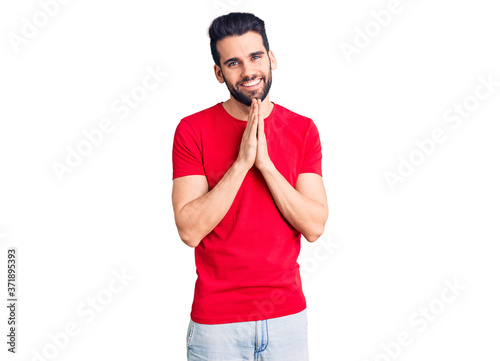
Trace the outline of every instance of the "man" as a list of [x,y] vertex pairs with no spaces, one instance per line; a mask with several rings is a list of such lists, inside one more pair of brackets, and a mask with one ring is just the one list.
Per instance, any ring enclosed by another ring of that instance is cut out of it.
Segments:
[[197,278],[190,320],[186,337],[188,360],[255,360],[308,361],[306,300],[303,294],[297,258],[300,251],[301,234],[310,242],[317,240],[323,232],[328,215],[328,209],[321,168],[321,144],[317,128],[312,120],[297,114],[269,100],[272,72],[277,65],[274,53],[270,51],[263,21],[250,13],[232,13],[215,19],[209,29],[215,76],[220,83],[225,83],[230,93],[230,99],[182,119],[176,127],[173,144],[173,182],[172,199],[176,225],[182,241],[195,249]]

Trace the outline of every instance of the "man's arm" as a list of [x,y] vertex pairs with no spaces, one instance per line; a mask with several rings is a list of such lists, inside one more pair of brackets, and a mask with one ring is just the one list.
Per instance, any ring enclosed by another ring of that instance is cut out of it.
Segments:
[[255,162],[257,146],[256,132],[258,120],[257,105],[255,99],[248,116],[247,124],[241,140],[237,159],[212,190],[208,192],[207,178],[203,175],[193,175],[173,178],[172,199],[175,221],[179,234],[184,243],[191,247],[196,247],[206,235],[212,231],[227,213],[246,175]]
[[280,211],[293,227],[303,235],[310,242],[314,242],[323,234],[326,221],[328,217],[328,208],[325,189],[321,175],[313,173],[300,173],[296,183],[295,190],[290,184],[275,167],[272,162],[266,167],[259,170],[263,175],[275,201]]
[[267,142],[264,130],[264,120],[259,99],[258,106],[257,153],[255,163],[256,167],[260,170],[281,213],[295,229],[301,233],[310,242],[314,242],[323,234],[326,221],[328,217],[328,209],[325,189],[322,178],[319,174],[313,173],[299,173],[295,188],[294,189],[276,168],[269,156],[267,148]]
[[204,175],[193,175],[180,177],[173,179],[172,199],[175,221],[179,234],[183,242],[191,247],[196,247],[207,234],[211,232],[227,213],[248,171],[247,167],[237,160],[233,164],[218,183],[209,191],[207,180]]

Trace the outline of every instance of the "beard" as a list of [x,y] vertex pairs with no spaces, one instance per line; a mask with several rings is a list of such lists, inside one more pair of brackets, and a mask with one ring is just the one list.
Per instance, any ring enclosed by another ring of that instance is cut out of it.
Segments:
[[[262,80],[264,86],[262,90],[258,89],[246,92],[238,90],[236,86],[228,83],[223,74],[221,74],[229,91],[235,100],[247,106],[252,106],[252,99],[260,99],[262,102],[266,98],[270,90],[272,82],[271,65],[267,76],[261,76]],[[242,80],[239,84],[249,82],[260,77],[256,75],[251,78],[246,78]]]

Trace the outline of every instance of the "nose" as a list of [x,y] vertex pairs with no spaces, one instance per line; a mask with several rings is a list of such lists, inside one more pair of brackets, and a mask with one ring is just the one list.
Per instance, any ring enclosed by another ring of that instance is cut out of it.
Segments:
[[248,79],[252,79],[257,75],[255,70],[253,66],[251,64],[247,63],[243,63],[242,65],[241,80]]

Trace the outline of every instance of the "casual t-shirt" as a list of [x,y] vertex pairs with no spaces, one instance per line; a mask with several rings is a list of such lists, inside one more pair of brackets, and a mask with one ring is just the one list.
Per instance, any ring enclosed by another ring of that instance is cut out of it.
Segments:
[[[306,308],[297,259],[300,251],[301,234],[289,223],[279,210],[262,174],[254,165],[247,173],[228,212],[220,222],[195,248],[196,279],[191,315],[192,321],[204,324],[216,324],[260,320],[284,316],[300,312]],[[209,189],[213,189],[238,157],[241,139],[248,122],[232,117],[219,102],[211,107],[181,119],[175,130],[172,155],[173,178],[191,175],[202,175],[207,178]],[[312,120],[297,114],[273,102],[272,113],[263,121],[269,156],[277,169],[294,188],[300,173],[315,173],[322,176],[321,162],[322,158],[320,138],[317,128]]]

